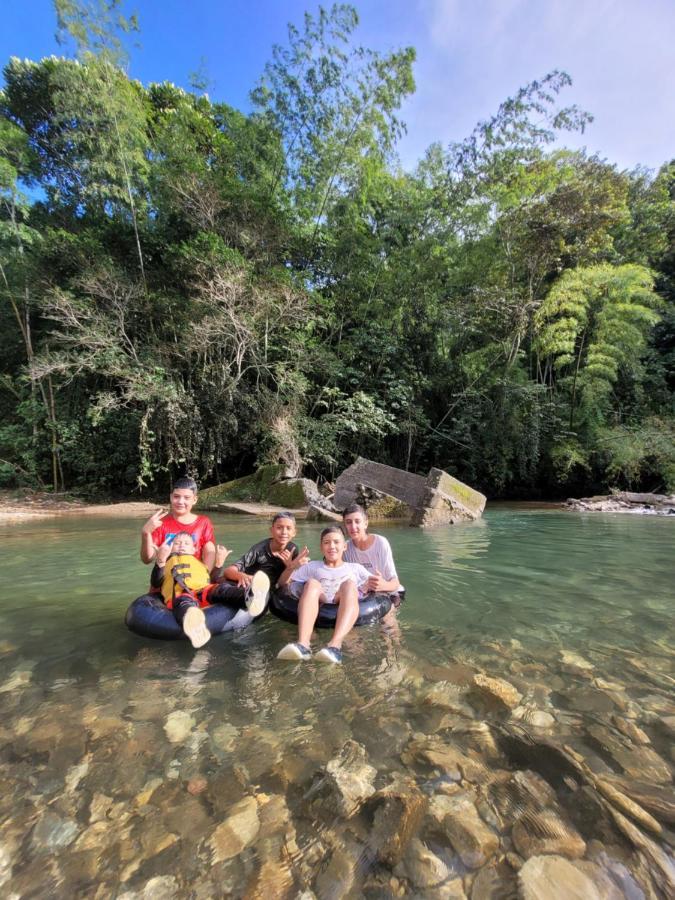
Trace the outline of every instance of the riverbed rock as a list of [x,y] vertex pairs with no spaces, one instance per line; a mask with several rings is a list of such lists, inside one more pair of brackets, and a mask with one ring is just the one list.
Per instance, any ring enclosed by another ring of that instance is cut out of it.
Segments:
[[373,782],[377,773],[376,769],[368,763],[365,748],[354,740],[348,740],[337,757],[329,761],[324,770],[316,778],[309,794],[317,796],[313,804],[317,812],[324,815],[339,815],[348,818],[354,815],[365,801],[375,793]]
[[563,666],[568,670],[580,672],[590,672],[594,667],[592,663],[577,653],[572,651],[561,651],[561,661]]
[[603,900],[601,892],[592,879],[581,871],[565,858],[553,855],[531,857],[518,872],[519,896],[522,900]]
[[146,882],[142,889],[135,891],[128,891],[118,895],[118,900],[174,900],[180,896],[180,891],[177,879],[173,876],[168,876],[164,875],[155,877]]
[[237,855],[254,841],[260,831],[260,823],[258,815],[258,805],[254,797],[247,796],[230,808],[226,820],[217,826],[208,842],[211,852],[212,865]]
[[548,729],[555,725],[556,721],[553,715],[545,711],[527,706],[518,706],[512,712],[511,718],[517,721],[520,721],[535,728]]
[[462,778],[473,783],[483,783],[489,780],[489,771],[482,761],[475,755],[466,754],[454,743],[444,741],[437,737],[416,734],[400,757],[406,765],[414,761],[425,763],[430,766],[439,768],[447,778],[453,781],[458,781]]
[[418,838],[413,838],[406,851],[404,861],[394,870],[397,875],[406,877],[416,889],[423,890],[438,885],[448,879],[451,873],[447,865]]
[[371,833],[371,842],[380,861],[392,867],[400,861],[409,842],[419,829],[428,805],[428,799],[419,789],[413,779],[398,774],[391,783],[372,796],[369,805],[375,808]]
[[347,897],[355,886],[357,867],[354,862],[359,859],[359,853],[357,849],[349,845],[337,845],[333,850],[328,865],[317,877],[315,883],[316,894],[318,898],[336,898],[336,900]]
[[499,711],[510,710],[518,706],[522,698],[521,694],[512,684],[502,679],[492,677],[479,673],[474,675],[471,696],[476,697],[483,701],[487,706]]
[[588,725],[587,731],[615,761],[630,778],[640,779],[657,784],[672,783],[672,773],[670,767],[653,749],[643,746],[636,747],[624,744],[611,730],[601,725]]
[[256,871],[247,886],[242,896],[242,900],[288,900],[295,895],[293,884],[293,878],[289,869],[288,865],[274,860],[266,860]]
[[423,704],[437,707],[470,716],[471,712],[464,699],[465,690],[456,684],[452,684],[446,681],[440,681],[426,688],[420,695],[420,700]]
[[537,811],[556,806],[556,795],[554,790],[544,778],[535,772],[529,770],[515,771],[508,779],[495,781],[489,788],[489,797],[496,810],[504,823],[513,822],[525,811]]
[[649,736],[632,721],[621,716],[614,715],[612,718],[613,723],[621,733],[627,737],[634,743],[642,745],[646,745],[651,743]]
[[660,821],[670,824],[675,826],[675,796],[671,785],[655,785],[618,776],[608,776],[606,780],[645,809]]
[[480,869],[472,883],[470,895],[471,900],[509,900],[516,897],[517,879],[514,869],[504,861],[496,863],[492,862]]
[[190,735],[195,725],[195,719],[188,712],[181,710],[177,710],[169,714],[164,724],[164,728],[167,738],[170,743],[181,743]]
[[436,794],[432,799],[429,809],[429,817],[437,829],[446,835],[465,865],[471,869],[478,869],[497,851],[499,844],[497,836],[493,833],[479,816],[470,796],[465,793],[450,796]]
[[75,821],[61,817],[51,810],[47,810],[35,826],[31,838],[32,846],[38,851],[52,851],[69,846],[75,839],[79,830]]
[[595,786],[599,793],[612,803],[619,810],[629,816],[644,828],[655,834],[660,834],[662,829],[659,823],[637,803],[620,791],[606,779],[597,778],[595,782]]
[[525,859],[544,854],[559,855],[570,859],[582,857],[586,851],[586,843],[579,834],[570,824],[565,822],[552,810],[542,810],[540,811],[528,811],[514,824],[512,831],[512,839],[518,853]]

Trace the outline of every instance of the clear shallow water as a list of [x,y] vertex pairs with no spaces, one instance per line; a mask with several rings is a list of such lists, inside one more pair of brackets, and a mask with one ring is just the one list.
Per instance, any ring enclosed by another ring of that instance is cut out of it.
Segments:
[[[542,772],[541,748],[523,762],[501,744],[503,724],[576,749],[593,777],[628,777],[672,792],[673,641],[675,524],[671,520],[501,507],[476,524],[425,532],[403,527],[379,528],[390,540],[407,597],[394,627],[357,629],[346,644],[343,668],[280,663],[274,657],[295,629],[268,616],[254,628],[215,638],[197,653],[186,643],[151,642],[127,632],[122,623],[127,604],[145,590],[149,569],[137,561],[140,520],[64,518],[0,526],[0,556],[4,593],[0,614],[0,735],[3,794],[0,804],[0,885],[6,896],[140,896],[296,896],[303,888],[323,896],[480,896],[473,882],[489,871],[505,897],[516,890],[516,870],[531,849],[521,836],[514,860],[513,826],[523,809],[503,810],[494,796],[495,786],[516,770]],[[593,790],[580,774],[572,803],[566,796],[561,764],[556,800],[543,803],[579,834],[585,850],[553,842],[545,851],[581,859],[594,880],[609,876],[621,896],[657,895],[663,873],[619,830],[609,810],[577,802]],[[388,839],[375,825],[382,790],[396,777],[407,777],[414,807],[419,794],[432,809],[438,795],[469,797],[497,848],[487,838],[481,865],[461,850],[463,838],[428,812],[406,830],[402,852],[382,851]],[[266,526],[257,519],[213,516],[217,535],[237,555],[263,536]],[[359,757],[339,764],[348,777],[368,783],[349,814],[336,800],[325,767],[347,747]],[[470,685],[476,672],[507,680],[522,695],[514,712],[482,702]],[[464,754],[484,768],[478,775],[429,752],[424,740]],[[669,867],[673,824],[664,820],[653,842]],[[317,553],[320,525],[300,525],[297,539]],[[530,725],[533,709],[553,717],[546,727]],[[649,743],[623,732],[633,723]]]

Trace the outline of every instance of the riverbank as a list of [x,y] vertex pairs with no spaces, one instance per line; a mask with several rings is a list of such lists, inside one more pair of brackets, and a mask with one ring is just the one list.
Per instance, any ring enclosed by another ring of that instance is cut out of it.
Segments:
[[65,516],[70,515],[100,515],[126,517],[143,516],[147,517],[157,509],[157,504],[145,501],[126,501],[96,504],[80,500],[67,495],[54,495],[47,492],[21,492],[2,490],[0,494],[0,522]]

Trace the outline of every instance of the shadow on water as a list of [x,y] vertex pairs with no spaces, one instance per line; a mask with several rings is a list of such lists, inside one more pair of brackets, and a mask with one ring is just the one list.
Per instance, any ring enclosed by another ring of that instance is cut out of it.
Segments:
[[[543,885],[552,881],[579,896],[672,897],[674,680],[673,663],[673,522],[653,519],[571,515],[562,511],[499,508],[474,524],[425,532],[391,525],[385,528],[408,596],[393,622],[356,630],[347,638],[343,667],[280,663],[275,654],[294,634],[293,627],[266,616],[253,628],[217,637],[197,652],[185,642],[156,642],[131,635],[122,625],[126,605],[145,589],[148,570],[137,561],[138,521],[72,519],[5,526],[0,531],[4,585],[0,639],[0,882],[5,896],[248,896],[382,897],[547,896]],[[261,536],[261,524],[247,518],[215,517],[218,537],[238,554]],[[301,524],[297,540],[317,551],[320,526]]]

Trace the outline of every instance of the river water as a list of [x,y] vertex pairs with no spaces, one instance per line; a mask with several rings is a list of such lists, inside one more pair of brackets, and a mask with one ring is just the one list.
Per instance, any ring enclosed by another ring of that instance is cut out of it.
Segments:
[[[123,615],[130,600],[145,590],[149,570],[137,560],[140,520],[71,517],[0,525],[3,590],[0,641],[0,888],[4,897],[306,897],[672,897],[675,802],[673,798],[675,521],[667,519],[496,506],[478,523],[429,531],[393,526],[378,529],[389,538],[407,597],[394,623],[355,630],[346,643],[343,667],[277,662],[275,655],[295,630],[270,616],[238,633],[219,636],[197,652],[185,642],[163,643],[140,638],[124,629]],[[238,554],[265,535],[265,523],[246,517],[213,516],[218,539]],[[297,540],[318,552],[320,525],[300,524]]]

